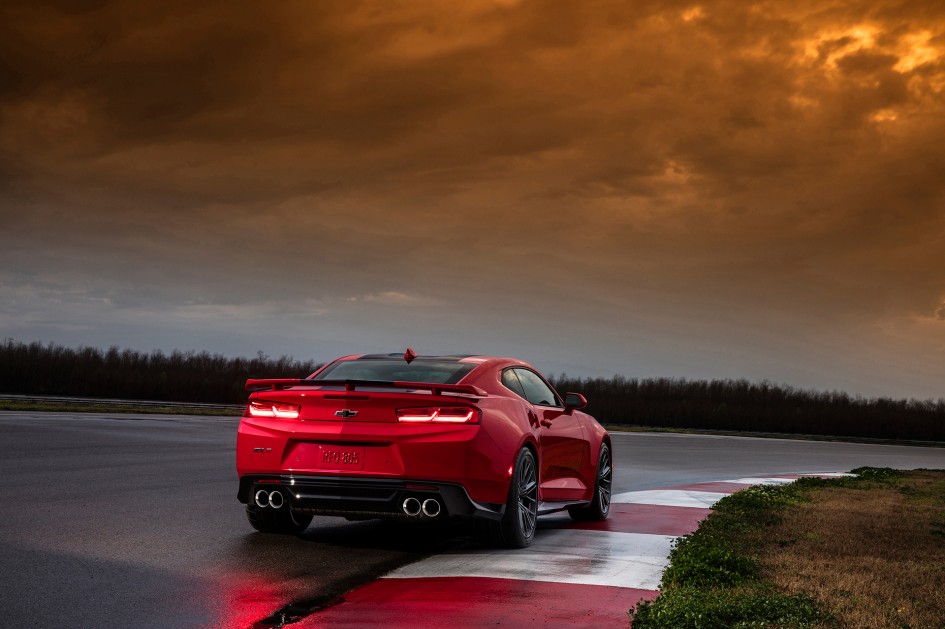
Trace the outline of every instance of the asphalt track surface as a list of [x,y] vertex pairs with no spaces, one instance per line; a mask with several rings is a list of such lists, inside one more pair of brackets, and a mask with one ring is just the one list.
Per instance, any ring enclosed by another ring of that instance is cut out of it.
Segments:
[[[340,593],[423,558],[473,544],[465,527],[443,528],[317,518],[304,536],[288,537],[255,534],[235,498],[234,452],[237,418],[137,415],[0,412],[0,580],[0,626],[59,627],[271,627],[329,604]],[[741,477],[848,470],[863,465],[905,468],[945,468],[945,449],[920,447],[653,433],[614,433],[615,494]]]

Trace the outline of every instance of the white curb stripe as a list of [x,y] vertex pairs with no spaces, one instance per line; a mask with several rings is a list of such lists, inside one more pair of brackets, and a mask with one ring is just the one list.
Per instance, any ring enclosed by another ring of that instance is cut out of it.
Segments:
[[533,544],[525,549],[496,551],[492,550],[472,551],[466,553],[437,555],[416,563],[405,566],[389,574],[388,578],[455,577],[489,577],[591,585],[613,586],[638,589],[655,590],[668,563],[668,556],[674,536],[567,529],[540,531]]
[[770,477],[747,477],[741,479],[722,481],[725,482],[756,485],[758,484],[767,485],[778,485],[789,484],[798,479],[794,478]]
[[709,508],[721,499],[730,494],[718,492],[705,492],[694,490],[649,490],[645,491],[626,492],[614,495],[611,503],[625,503],[670,506]]

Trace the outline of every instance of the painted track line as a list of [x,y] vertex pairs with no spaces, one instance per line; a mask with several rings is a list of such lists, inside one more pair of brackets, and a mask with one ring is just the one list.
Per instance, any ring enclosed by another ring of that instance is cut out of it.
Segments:
[[717,502],[731,492],[724,493],[719,492],[671,489],[651,490],[621,493],[613,496],[612,502],[619,504],[642,504],[684,507],[711,508]]
[[386,578],[473,577],[491,577],[574,584],[610,586],[650,590],[657,589],[674,536],[618,532],[560,529],[552,531],[540,531],[532,545],[527,548],[497,552],[493,549],[473,550],[456,554],[441,554],[403,567],[389,574]]
[[400,568],[378,580],[347,593],[341,603],[306,618],[296,626],[310,629],[380,627],[424,629],[513,626],[517,629],[566,626],[572,629],[627,626],[627,610],[641,599],[652,600],[658,595],[658,585],[674,539],[694,531],[719,499],[753,484],[787,484],[802,476],[844,476],[840,473],[829,472],[800,475],[779,475],[752,477],[617,494],[613,498],[610,517],[604,522],[572,522],[566,514],[539,518],[539,530],[533,544],[525,549],[474,549],[436,555]]

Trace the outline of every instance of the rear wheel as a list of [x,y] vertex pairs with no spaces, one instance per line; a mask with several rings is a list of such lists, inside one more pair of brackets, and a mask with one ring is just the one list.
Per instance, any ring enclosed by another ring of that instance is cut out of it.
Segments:
[[533,540],[537,527],[538,487],[538,475],[535,457],[528,448],[523,448],[519,453],[515,463],[504,515],[500,521],[481,521],[479,525],[479,533],[489,543],[499,543],[507,547],[520,548],[528,546]]
[[297,535],[305,531],[311,523],[314,516],[297,514],[292,512],[287,504],[282,504],[280,508],[274,508],[270,506],[260,507],[254,501],[254,497],[251,496],[246,508],[247,519],[253,528],[264,533]]
[[569,515],[575,520],[581,521],[592,520],[606,520],[609,514],[612,491],[613,468],[610,450],[606,443],[602,443],[599,458],[595,483],[593,500],[588,507],[569,509]]

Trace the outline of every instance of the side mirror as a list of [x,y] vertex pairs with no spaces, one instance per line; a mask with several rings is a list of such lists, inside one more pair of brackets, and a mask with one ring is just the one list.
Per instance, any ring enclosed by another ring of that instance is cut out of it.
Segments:
[[566,409],[580,409],[587,406],[587,401],[584,396],[578,393],[568,392],[565,396],[564,404]]

